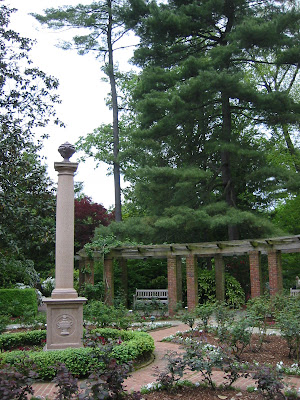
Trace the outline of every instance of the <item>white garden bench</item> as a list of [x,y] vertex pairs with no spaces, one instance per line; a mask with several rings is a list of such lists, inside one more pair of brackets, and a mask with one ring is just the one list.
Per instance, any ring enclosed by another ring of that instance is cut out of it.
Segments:
[[168,304],[168,289],[136,289],[136,292],[134,296],[133,294],[133,307],[134,309],[137,301],[142,301],[146,302],[150,301],[154,299],[159,301],[164,304]]
[[296,296],[300,295],[300,289],[294,289],[290,288],[290,296]]

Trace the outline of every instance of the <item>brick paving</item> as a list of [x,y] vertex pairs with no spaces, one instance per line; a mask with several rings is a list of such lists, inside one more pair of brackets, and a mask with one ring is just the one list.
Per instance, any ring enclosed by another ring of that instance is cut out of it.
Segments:
[[[160,342],[163,338],[176,333],[178,331],[183,331],[190,328],[184,324],[180,324],[169,328],[148,333],[153,337],[155,342],[154,361],[148,365],[133,372],[130,377],[126,379],[125,384],[128,392],[141,390],[141,387],[153,382],[156,380],[155,373],[155,366],[162,370],[166,364],[164,356],[167,351],[175,351],[180,352],[180,347],[176,344],[168,342]],[[36,383],[33,385],[34,395],[43,398],[53,399],[55,394],[56,389],[54,383]],[[249,378],[241,378],[233,385],[241,390],[245,390],[249,386],[255,386],[253,380]],[[191,372],[184,375],[184,378],[189,380],[194,383],[201,381],[201,376],[199,373]],[[300,377],[286,377],[285,382],[294,387],[300,388]],[[213,376],[213,381],[218,385],[223,384],[223,373],[219,371],[214,371]]]

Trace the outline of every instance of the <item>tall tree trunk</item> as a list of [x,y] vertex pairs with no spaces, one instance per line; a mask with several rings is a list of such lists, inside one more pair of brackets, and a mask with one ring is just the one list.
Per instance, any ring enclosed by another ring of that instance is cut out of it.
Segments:
[[295,148],[290,136],[289,132],[288,127],[287,125],[282,125],[282,129],[284,136],[286,142],[287,148],[292,158],[295,168],[298,173],[300,172],[300,159],[299,154]]
[[[230,158],[230,152],[226,146],[221,151],[221,164],[222,180],[226,202],[231,207],[236,207],[236,196],[234,186],[231,175]],[[222,114],[222,139],[225,144],[229,144],[231,140],[232,127],[230,103],[228,95],[224,91],[221,92]],[[225,0],[224,5],[224,13],[227,18],[227,22],[225,31],[220,43],[223,47],[227,45],[226,35],[232,30],[235,15],[235,11],[234,2],[231,0]],[[228,224],[228,240],[239,240],[239,233],[237,225],[233,224]],[[230,61],[228,59],[227,68],[229,68]]]
[[118,223],[122,220],[121,201],[120,169],[119,160],[118,161],[119,152],[119,134],[118,111],[118,106],[116,85],[114,71],[113,55],[112,40],[112,7],[111,0],[108,0],[107,2],[109,13],[109,21],[107,33],[108,55],[109,59],[108,66],[108,74],[110,83],[112,98],[113,120],[113,153],[114,157],[113,166],[114,179],[115,199],[115,219]]
[[[230,158],[230,153],[228,149],[224,148],[221,151],[221,164],[222,180],[226,203],[231,207],[236,207],[236,197],[235,193],[234,186],[231,175]],[[229,98],[226,94],[222,93],[221,95],[222,99],[222,115],[223,119],[222,132],[222,138],[224,143],[229,144],[231,139],[231,114]],[[237,225],[229,224],[228,227],[228,240],[239,240],[239,233]]]

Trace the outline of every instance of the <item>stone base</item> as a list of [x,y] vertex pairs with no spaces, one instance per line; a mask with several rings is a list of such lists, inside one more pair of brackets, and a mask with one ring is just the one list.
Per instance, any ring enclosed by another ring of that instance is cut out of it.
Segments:
[[43,301],[47,307],[47,343],[44,350],[55,350],[69,348],[78,348],[83,346],[82,340],[83,334],[83,305],[87,299],[82,297],[78,297],[74,299],[62,299],[44,298]]

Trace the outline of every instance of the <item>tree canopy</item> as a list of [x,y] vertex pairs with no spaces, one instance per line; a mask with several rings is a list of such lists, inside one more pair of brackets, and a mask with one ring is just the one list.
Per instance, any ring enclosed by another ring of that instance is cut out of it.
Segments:
[[[199,1],[171,0],[167,2],[145,2],[137,0],[131,2],[131,23],[140,39],[140,47],[135,51],[134,61],[143,69],[131,93],[131,104],[134,108],[135,120],[127,128],[128,138],[126,151],[131,159],[131,164],[124,174],[132,184],[131,199],[155,220],[154,224],[165,236],[166,241],[184,239],[199,241],[212,238],[219,239],[258,236],[275,233],[274,227],[262,218],[264,212],[276,204],[277,200],[297,191],[299,187],[299,175],[296,167],[276,162],[274,146],[278,146],[280,137],[271,134],[287,127],[294,131],[299,123],[299,101],[290,88],[298,80],[300,12],[296,2],[252,1],[247,0]],[[288,146],[281,139],[281,145]]]
[[1,77],[0,82],[0,210],[1,217],[0,240],[0,262],[3,267],[11,258],[18,259],[28,265],[28,260],[33,260],[42,268],[49,268],[49,262],[53,262],[54,246],[53,236],[54,232],[55,199],[52,183],[47,174],[46,168],[38,154],[42,144],[36,135],[36,128],[45,127],[51,119],[58,124],[62,124],[55,115],[55,105],[59,100],[56,90],[58,86],[58,81],[32,65],[29,55],[33,42],[10,29],[9,24],[11,14],[14,10],[1,4],[0,9],[1,26],[0,31],[0,43],[1,47],[0,58]]

